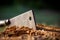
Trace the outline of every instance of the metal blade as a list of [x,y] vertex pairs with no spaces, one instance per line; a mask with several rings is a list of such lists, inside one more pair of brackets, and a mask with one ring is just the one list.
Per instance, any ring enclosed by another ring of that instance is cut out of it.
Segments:
[[29,11],[24,13],[17,16],[10,19],[11,23],[9,26],[14,26],[15,25],[21,27],[23,26],[31,28],[36,29],[35,24],[34,18],[32,10]]

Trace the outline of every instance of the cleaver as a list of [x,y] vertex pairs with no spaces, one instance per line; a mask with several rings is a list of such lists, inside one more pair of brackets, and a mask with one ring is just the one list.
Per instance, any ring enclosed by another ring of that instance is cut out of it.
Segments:
[[3,21],[4,22],[1,21],[0,25],[3,24],[9,25],[10,28],[10,26],[14,26],[14,25],[18,27],[22,27],[22,26],[31,28],[36,29],[35,22],[35,20],[34,15],[32,10],[28,11],[19,15],[16,16],[10,19]]

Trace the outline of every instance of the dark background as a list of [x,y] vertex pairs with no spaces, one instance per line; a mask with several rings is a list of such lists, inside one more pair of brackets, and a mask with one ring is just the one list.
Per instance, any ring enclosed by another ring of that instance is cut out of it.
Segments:
[[8,19],[20,14],[30,10],[32,9],[34,11],[35,17],[37,23],[44,23],[48,25],[55,25],[60,26],[60,13],[59,15],[60,11],[60,1],[56,0],[0,0],[0,20]]

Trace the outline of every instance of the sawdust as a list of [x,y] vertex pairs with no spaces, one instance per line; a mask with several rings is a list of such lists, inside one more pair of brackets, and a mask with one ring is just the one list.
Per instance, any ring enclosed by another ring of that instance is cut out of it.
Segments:
[[[40,30],[34,30],[30,28],[22,26],[21,28],[19,27],[13,26],[11,27],[7,27],[4,31],[0,33],[0,40],[60,40],[60,33],[59,32],[55,32],[54,30],[54,32],[45,30],[44,29]],[[40,26],[40,25],[39,24],[39,26]]]

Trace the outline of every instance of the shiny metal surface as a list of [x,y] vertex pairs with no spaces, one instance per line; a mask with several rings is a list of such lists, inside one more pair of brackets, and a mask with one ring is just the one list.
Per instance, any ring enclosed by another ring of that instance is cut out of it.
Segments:
[[31,9],[30,11],[23,13],[17,16],[10,19],[11,23],[9,26],[14,26],[15,25],[21,27],[23,26],[31,28],[36,29],[35,27],[35,23],[33,13]]

